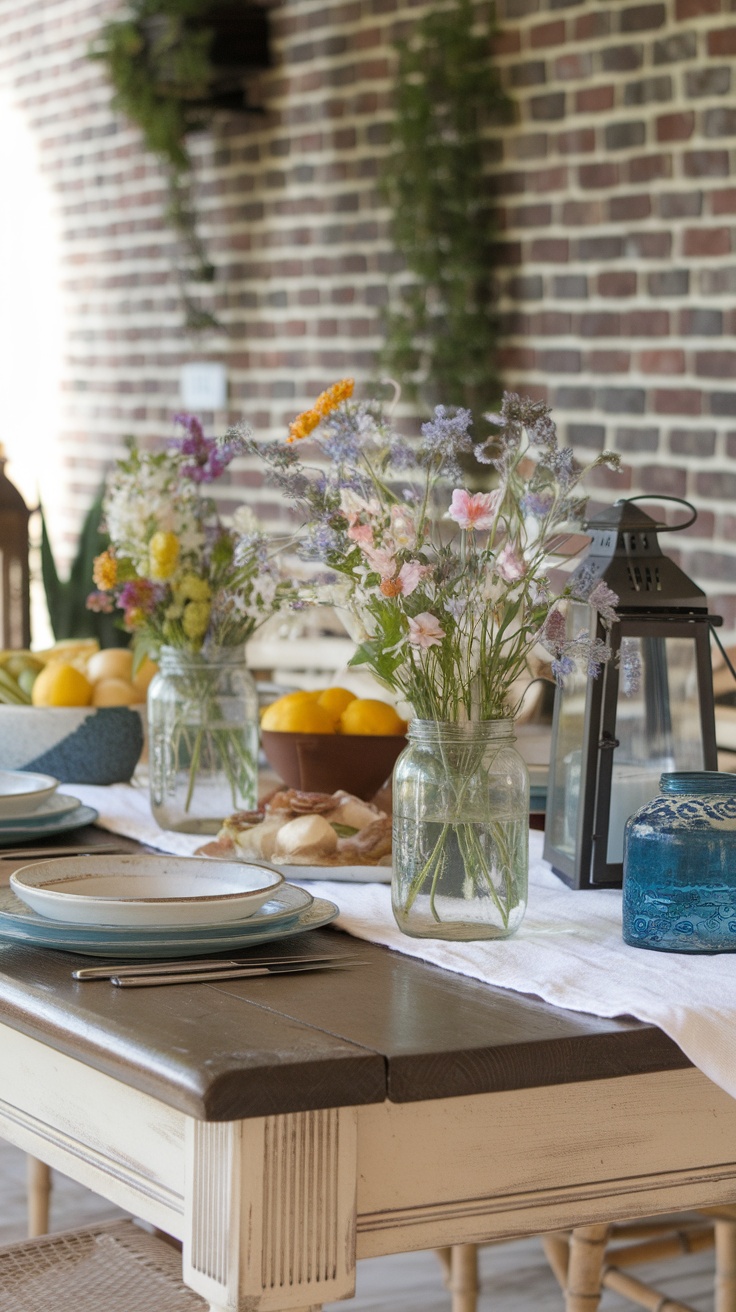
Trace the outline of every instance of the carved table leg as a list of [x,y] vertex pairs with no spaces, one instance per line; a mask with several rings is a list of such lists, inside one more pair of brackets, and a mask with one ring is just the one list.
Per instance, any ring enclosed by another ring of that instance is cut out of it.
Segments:
[[187,1122],[183,1279],[218,1312],[319,1312],[321,1305],[354,1295],[357,1163],[357,1110],[350,1108],[295,1113],[228,1123]]
[[27,1194],[28,1238],[39,1237],[48,1233],[49,1225],[51,1182],[51,1171],[47,1164],[32,1156],[27,1156],[26,1162],[27,1170]]

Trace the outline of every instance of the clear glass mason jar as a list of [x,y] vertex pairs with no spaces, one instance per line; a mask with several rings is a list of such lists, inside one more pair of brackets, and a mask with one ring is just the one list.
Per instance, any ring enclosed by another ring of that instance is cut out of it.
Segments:
[[454,723],[413,720],[409,729],[409,744],[395,766],[393,781],[393,857],[392,902],[395,919],[403,932],[413,937],[467,940],[506,938],[517,930],[526,910],[528,879],[529,782],[527,766],[515,748],[513,720]]
[[258,701],[255,683],[245,664],[244,647],[238,646],[196,653],[177,648],[162,648],[159,671],[148,689],[148,705],[150,796],[153,815],[162,828],[201,834],[216,833],[224,817],[235,811],[254,809],[257,798]]

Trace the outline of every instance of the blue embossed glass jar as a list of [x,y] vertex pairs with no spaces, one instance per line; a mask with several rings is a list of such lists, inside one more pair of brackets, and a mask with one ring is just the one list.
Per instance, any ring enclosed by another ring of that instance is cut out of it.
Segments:
[[623,938],[628,945],[675,952],[707,952],[736,951],[736,774],[704,771],[662,774],[659,796],[642,806],[626,823],[624,843],[623,904]]

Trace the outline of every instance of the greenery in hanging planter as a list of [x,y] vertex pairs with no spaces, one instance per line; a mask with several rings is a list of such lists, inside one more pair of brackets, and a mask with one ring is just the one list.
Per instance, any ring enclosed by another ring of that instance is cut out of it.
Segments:
[[200,236],[192,191],[192,161],[186,138],[190,133],[208,126],[216,110],[250,110],[241,85],[245,70],[268,65],[267,14],[260,6],[240,2],[218,3],[213,0],[130,0],[125,11],[105,23],[89,52],[91,58],[102,62],[114,91],[113,105],[140,128],[146,147],[162,161],[168,185],[167,219],[182,240],[187,255],[184,267],[178,258],[174,264],[189,329],[218,326],[216,318],[192,297],[186,285],[191,279],[210,283],[216,274]]
[[485,5],[481,15],[471,0],[456,0],[427,12],[398,47],[398,68],[391,145],[382,168],[381,190],[390,207],[392,238],[411,278],[396,285],[386,317],[386,339],[379,364],[401,383],[404,395],[429,410],[441,397],[443,403],[470,408],[477,416],[498,404],[501,390],[497,357],[498,327],[493,301],[493,287],[497,261],[491,189],[486,165],[492,126],[509,120],[511,105],[491,60],[490,42],[494,30],[493,13]]

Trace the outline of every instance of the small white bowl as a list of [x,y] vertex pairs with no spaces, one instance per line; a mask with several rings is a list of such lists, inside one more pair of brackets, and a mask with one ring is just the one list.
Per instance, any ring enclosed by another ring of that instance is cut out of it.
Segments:
[[173,856],[142,856],[134,855],[69,857],[33,863],[16,870],[9,879],[14,893],[37,913],[49,919],[77,925],[115,926],[198,926],[241,921],[253,915],[285,882],[281,873],[266,865]]
[[58,780],[49,775],[32,773],[22,771],[0,770],[0,819],[10,819],[31,814],[45,801],[54,794],[58,786]]

